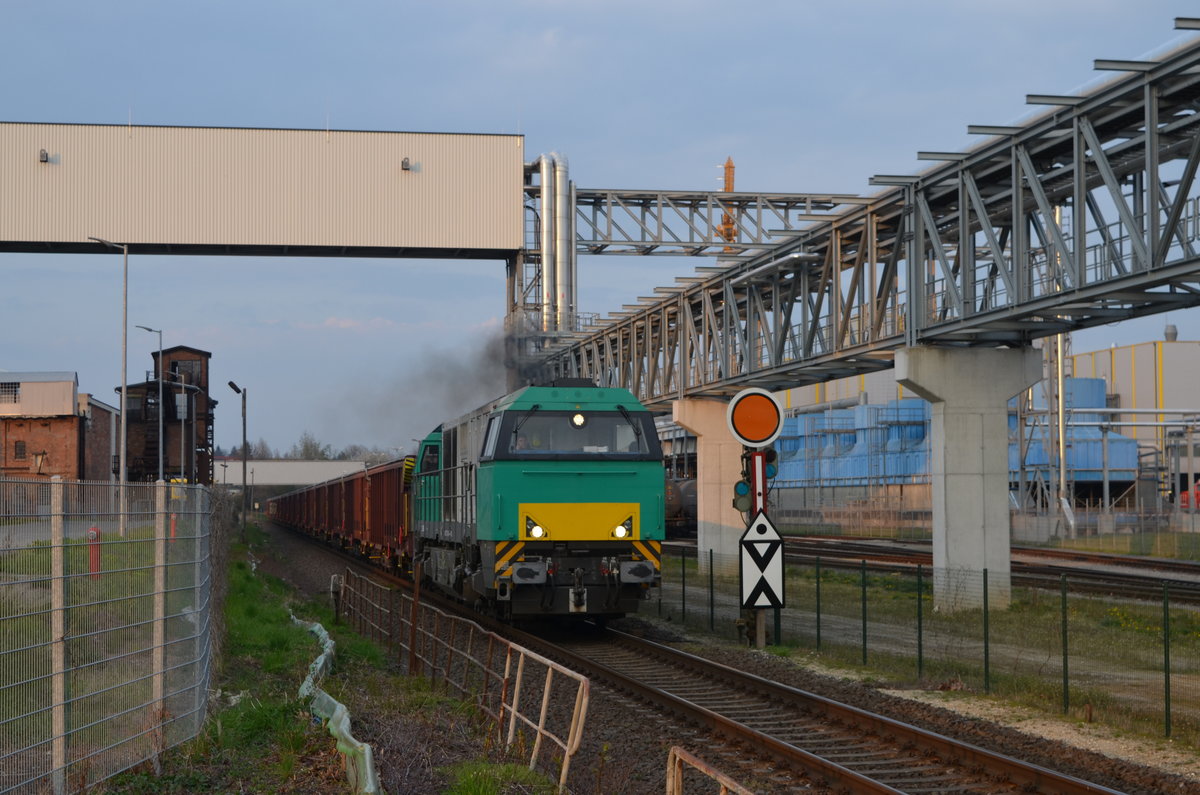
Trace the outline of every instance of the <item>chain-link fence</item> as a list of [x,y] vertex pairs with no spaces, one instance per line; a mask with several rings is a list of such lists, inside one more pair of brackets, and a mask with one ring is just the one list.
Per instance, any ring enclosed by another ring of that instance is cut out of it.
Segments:
[[77,792],[143,761],[157,763],[160,752],[197,735],[203,721],[210,667],[211,541],[211,498],[208,489],[196,486],[70,482],[56,478],[48,480],[0,480],[0,792]]
[[[1200,606],[1173,597],[1168,586],[1156,600],[1078,592],[1067,576],[1020,587],[988,581],[988,572],[916,568],[904,573],[871,571],[867,566],[833,568],[817,559],[814,564],[785,566],[785,609],[764,611],[770,643],[803,648],[832,663],[860,668],[874,678],[904,688],[970,689],[1036,705],[1052,704],[1074,718],[1194,740],[1200,738]],[[646,610],[695,630],[753,641],[753,624],[741,609],[737,558],[677,547],[663,552],[663,584],[657,602]],[[939,609],[943,604],[968,605],[959,609]]]

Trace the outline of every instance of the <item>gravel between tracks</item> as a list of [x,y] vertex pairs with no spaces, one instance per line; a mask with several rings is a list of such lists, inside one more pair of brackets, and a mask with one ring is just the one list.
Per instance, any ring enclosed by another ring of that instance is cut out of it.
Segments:
[[[1033,714],[1027,708],[1011,707],[961,691],[888,691],[848,679],[842,673],[705,638],[692,638],[661,620],[626,619],[620,628],[759,675],[867,709],[1121,791],[1150,795],[1200,792],[1200,752],[1170,744],[1129,739],[1094,724],[1082,726]],[[737,759],[713,758],[705,742],[665,720],[656,712],[604,688],[593,686],[584,746],[572,767],[570,786],[575,793],[630,793],[663,791],[666,755],[671,745],[681,745],[760,792],[789,791],[790,784],[762,777],[747,782]],[[355,726],[361,728],[360,739],[376,745],[381,778],[389,793],[439,792],[436,781],[419,784],[413,778],[411,759],[444,759],[453,746],[444,732],[418,726],[396,732],[391,716],[354,714]],[[327,596],[331,575],[345,570],[345,562],[292,533],[266,524],[269,546],[262,554],[261,568],[313,599]]]

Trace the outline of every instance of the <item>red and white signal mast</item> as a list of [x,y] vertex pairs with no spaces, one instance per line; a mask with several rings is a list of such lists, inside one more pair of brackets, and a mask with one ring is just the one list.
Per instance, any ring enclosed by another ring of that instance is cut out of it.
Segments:
[[776,643],[780,624],[778,611],[784,607],[784,559],[781,536],[767,517],[767,481],[774,476],[776,464],[775,451],[771,446],[782,430],[782,409],[774,395],[760,388],[748,388],[735,395],[728,407],[727,418],[730,431],[743,445],[743,479],[735,485],[734,506],[750,517],[747,529],[739,540],[742,608],[755,611],[755,643],[758,648],[765,646],[765,608],[774,608],[776,612]]

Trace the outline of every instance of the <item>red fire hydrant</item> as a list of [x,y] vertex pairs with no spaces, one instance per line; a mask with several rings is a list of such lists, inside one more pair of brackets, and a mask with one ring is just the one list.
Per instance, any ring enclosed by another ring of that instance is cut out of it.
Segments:
[[87,532],[87,536],[89,547],[89,569],[91,577],[96,578],[100,577],[101,565],[101,534],[97,526],[93,526]]

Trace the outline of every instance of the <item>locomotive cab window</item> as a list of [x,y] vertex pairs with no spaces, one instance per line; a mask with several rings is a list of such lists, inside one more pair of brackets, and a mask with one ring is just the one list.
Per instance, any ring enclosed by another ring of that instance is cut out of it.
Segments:
[[648,412],[533,409],[506,413],[500,432],[500,442],[496,446],[495,457],[508,459],[539,458],[603,458],[639,460],[657,458],[661,453],[651,416]]
[[489,418],[485,437],[484,448],[481,455],[481,460],[489,460],[494,458],[498,439],[500,435],[501,419],[498,415]]
[[439,445],[430,445],[426,447],[419,470],[422,473],[433,472],[439,469]]

